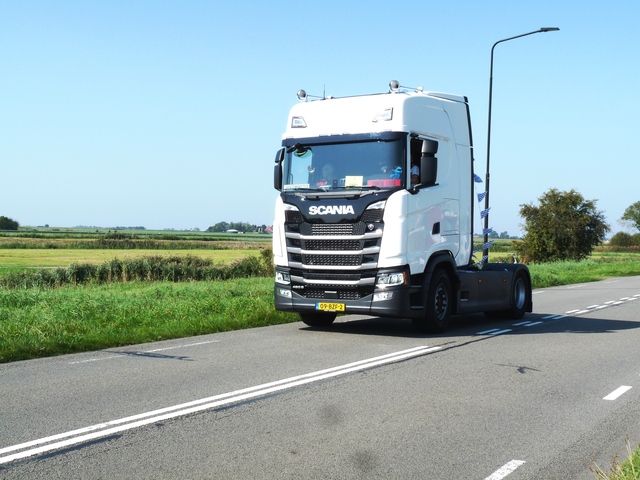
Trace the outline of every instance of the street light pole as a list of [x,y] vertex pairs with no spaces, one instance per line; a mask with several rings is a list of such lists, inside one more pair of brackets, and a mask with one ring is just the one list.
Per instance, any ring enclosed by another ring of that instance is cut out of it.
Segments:
[[487,132],[486,178],[485,211],[484,223],[483,254],[482,263],[487,263],[488,259],[488,250],[489,208],[490,174],[490,148],[491,126],[492,102],[493,69],[494,49],[500,43],[501,43],[534,34],[560,30],[556,27],[545,27],[538,30],[500,40],[494,43],[491,50],[490,70],[489,89],[488,123]]

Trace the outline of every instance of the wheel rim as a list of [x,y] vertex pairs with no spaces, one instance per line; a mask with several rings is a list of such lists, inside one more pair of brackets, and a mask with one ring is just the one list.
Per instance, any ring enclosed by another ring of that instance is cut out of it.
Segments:
[[526,300],[526,285],[524,280],[521,277],[516,280],[513,293],[514,297],[514,304],[517,309],[521,309],[524,308]]
[[437,288],[435,294],[435,311],[436,317],[440,320],[446,317],[449,302],[448,299],[448,295],[446,289],[441,283]]

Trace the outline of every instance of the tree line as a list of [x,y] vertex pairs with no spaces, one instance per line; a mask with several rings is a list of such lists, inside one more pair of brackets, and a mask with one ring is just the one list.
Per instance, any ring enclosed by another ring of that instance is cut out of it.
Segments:
[[18,230],[19,226],[19,222],[5,216],[0,216],[0,230]]
[[224,222],[219,222],[214,225],[209,227],[206,231],[209,232],[226,232],[229,230],[234,230],[239,232],[248,233],[267,233],[267,226],[263,224],[264,225],[256,225],[243,222],[226,222],[222,221]]
[[[552,188],[538,198],[538,204],[533,203],[521,205],[520,216],[525,219],[524,229],[525,233],[521,240],[514,242],[514,249],[524,263],[539,263],[566,260],[580,261],[590,256],[594,248],[605,240],[605,236],[611,229],[605,220],[604,213],[596,208],[596,200],[587,200],[578,192],[573,189],[567,192]],[[635,229],[639,232],[633,235],[623,232],[616,233],[610,240],[610,246],[640,246],[640,201],[628,206],[620,220],[622,224]],[[248,233],[268,233],[267,226],[250,224],[245,222],[219,222],[206,230],[210,232],[226,232],[230,230]],[[20,223],[10,218],[0,215],[0,230],[17,230]],[[498,237],[507,236],[506,231]]]

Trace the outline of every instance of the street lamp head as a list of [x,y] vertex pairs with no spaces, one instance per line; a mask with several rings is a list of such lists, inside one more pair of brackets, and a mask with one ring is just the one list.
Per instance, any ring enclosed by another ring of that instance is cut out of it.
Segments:
[[555,31],[559,31],[559,28],[555,27],[544,27],[540,29],[540,32],[546,32]]

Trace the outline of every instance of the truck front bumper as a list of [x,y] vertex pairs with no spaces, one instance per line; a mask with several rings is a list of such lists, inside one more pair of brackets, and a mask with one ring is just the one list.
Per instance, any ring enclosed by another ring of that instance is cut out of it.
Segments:
[[305,313],[320,311],[323,304],[331,303],[343,306],[344,310],[331,310],[343,314],[357,314],[398,318],[419,318],[422,314],[422,306],[412,307],[411,298],[413,291],[409,286],[402,286],[385,289],[375,289],[373,293],[356,300],[347,300],[328,298],[321,299],[307,298],[297,293],[288,286],[276,284],[274,290],[275,310]]

